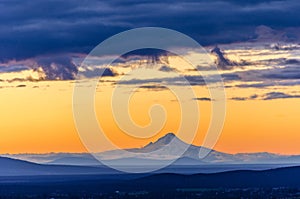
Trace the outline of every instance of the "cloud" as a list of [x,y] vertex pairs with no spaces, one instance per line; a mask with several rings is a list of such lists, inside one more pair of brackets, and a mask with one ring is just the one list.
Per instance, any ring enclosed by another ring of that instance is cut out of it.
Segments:
[[115,73],[112,69],[108,68],[96,68],[92,69],[86,69],[85,71],[81,71],[80,74],[81,75],[82,75],[87,78],[100,77],[100,75],[103,77],[108,76],[112,77],[117,75],[117,73]]
[[283,68],[275,69],[266,74],[261,75],[265,78],[274,79],[285,79],[283,80],[290,79],[300,79],[300,67],[298,66],[291,66]]
[[[38,56],[33,58],[17,61],[18,60],[13,60],[6,63],[2,63],[0,66],[0,73],[16,73],[14,80],[8,80],[11,81],[21,81],[26,80],[30,81],[51,80],[71,80],[75,79],[78,72],[78,68],[73,61],[72,55],[66,54],[59,54],[57,55]],[[20,76],[22,72],[27,73],[29,74],[25,77],[17,77],[19,72]],[[37,76],[39,77],[32,77]]]
[[202,101],[212,101],[211,98],[205,97],[201,97],[199,98],[193,98],[193,100]]
[[[31,1],[16,0],[12,1],[1,1],[0,6],[0,39],[1,43],[0,50],[0,60],[25,59],[47,54],[57,53],[74,52],[86,53],[102,41],[116,33],[136,27],[155,26],[174,29],[182,32],[196,39],[199,43],[204,45],[248,40],[256,37],[255,28],[262,24],[280,30],[286,31],[299,26],[300,12],[300,2],[296,0],[261,0],[247,1],[231,0],[227,1],[223,0],[210,1],[200,0],[191,0],[184,2],[177,0],[173,1],[169,0],[164,1],[152,0],[131,0],[126,2],[118,0],[104,1],[93,0],[85,1],[77,1],[69,0],[61,1],[57,0]],[[291,31],[285,36],[289,39],[297,38],[298,34]]]
[[255,95],[252,95],[248,97],[235,97],[229,98],[232,100],[240,101],[253,100],[258,98],[259,96],[257,94],[253,94]]
[[[278,59],[273,59],[271,64],[268,59],[268,61],[263,60],[263,61],[260,60],[257,62],[258,66],[261,65],[265,68],[256,69],[254,68],[249,70],[237,71],[233,74],[237,74],[241,78],[239,83],[235,85],[235,87],[242,88],[264,88],[277,86],[295,86],[300,85],[300,66],[297,59],[290,59],[280,58]],[[270,51],[269,56],[276,56],[276,52]],[[292,56],[295,53],[298,51],[292,51],[288,54]],[[258,56],[263,57],[263,55],[258,54]],[[284,54],[281,56],[285,56]]]
[[249,98],[243,97],[233,97],[229,99],[231,99],[232,100],[241,101],[245,101]]
[[286,59],[284,63],[284,64],[288,65],[292,64],[290,65],[294,64],[298,64],[299,66],[300,62],[300,61],[296,59]]
[[216,64],[219,69],[225,70],[229,70],[233,68],[233,67],[237,65],[236,63],[229,60],[224,54],[219,47],[216,46],[216,47],[211,50],[211,53],[217,56]]
[[168,89],[168,88],[164,86],[158,85],[152,84],[154,85],[143,85],[138,88],[141,88],[155,91],[159,91]]
[[28,70],[29,68],[29,67],[22,65],[12,65],[8,67],[6,66],[0,66],[0,73],[4,73],[15,72],[19,72],[24,70]]
[[259,95],[255,94],[248,97],[233,97],[229,99],[232,100],[241,101],[254,100],[256,99],[261,100],[268,100],[281,99],[296,98],[300,98],[300,95],[294,95],[288,94],[281,92],[271,92],[261,95]]
[[34,82],[41,81],[41,79],[34,79],[33,77],[29,76],[25,78],[15,78],[7,80],[6,81],[10,83],[13,82],[27,82],[25,81]]
[[168,66],[163,66],[159,68],[159,71],[166,72],[174,72],[177,70],[174,68],[172,68]]
[[145,49],[140,49],[134,50],[123,55],[120,57],[126,60],[131,59],[135,57],[139,58],[144,57],[149,58],[147,59],[152,59],[154,61],[159,61],[159,58],[162,56],[166,56],[173,55],[173,54],[167,51],[159,49],[147,48],[143,48]]
[[48,80],[71,80],[75,79],[78,72],[77,66],[75,66],[75,65],[70,57],[66,56],[50,56],[48,57],[41,57],[36,59],[36,63],[42,68],[46,75]]
[[22,84],[20,85],[15,86],[18,88],[26,87],[26,85]]
[[228,81],[241,80],[241,77],[237,74],[231,73],[227,73],[229,74],[222,74],[221,77],[222,77],[224,81]]
[[268,80],[265,81],[265,82],[249,84],[243,84],[243,83],[236,86],[236,87],[241,88],[264,88],[277,86],[295,86],[300,85],[300,80],[288,80],[274,81],[272,82]]
[[[148,84],[152,84],[163,83],[167,85],[188,86],[202,86],[210,84],[210,85],[214,83],[219,82],[219,76],[211,75],[206,77],[206,79],[199,75],[185,75],[187,76],[173,77],[157,78],[153,78],[141,79],[137,78],[126,80],[122,80],[117,82],[117,84],[124,85],[135,85]],[[240,77],[236,74],[224,74],[220,76],[223,80],[228,82],[236,80],[240,80]],[[206,80],[208,81],[206,83],[205,79]]]
[[281,92],[268,92],[270,93],[266,93],[263,97],[263,100],[270,100],[279,99],[294,98],[300,98],[300,95],[292,95]]

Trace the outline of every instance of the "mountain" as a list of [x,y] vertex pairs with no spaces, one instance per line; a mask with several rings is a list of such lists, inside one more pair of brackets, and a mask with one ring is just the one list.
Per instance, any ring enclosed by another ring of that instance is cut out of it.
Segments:
[[[300,156],[296,155],[281,155],[269,153],[248,153],[228,154],[213,150],[203,159],[199,159],[199,152],[202,147],[201,146],[189,145],[181,140],[172,133],[169,133],[152,143],[152,142],[140,148],[125,149],[131,153],[129,154],[121,150],[117,150],[107,151],[95,154],[93,154],[103,160],[107,161],[111,164],[120,164],[129,165],[131,161],[133,165],[140,164],[140,165],[147,164],[153,165],[163,163],[163,161],[174,160],[179,159],[172,164],[175,165],[199,165],[212,164],[216,165],[231,164],[270,164],[291,165],[300,164]],[[93,155],[86,153],[50,153],[48,154],[29,154],[5,155],[3,156],[39,163],[46,164],[69,165],[82,165],[89,166],[102,165]],[[182,153],[186,149],[185,153],[180,157],[177,155]]]
[[94,156],[88,153],[55,153],[35,154],[26,153],[22,154],[4,154],[0,155],[3,157],[7,157],[26,161],[42,164],[56,164],[75,165],[99,165],[99,161],[94,158]]
[[131,185],[137,184],[145,189],[150,189],[155,187],[158,189],[162,186],[166,189],[170,188],[174,189],[181,188],[194,188],[192,189],[201,188],[247,188],[254,187],[259,188],[282,187],[287,187],[300,188],[300,167],[289,167],[283,168],[273,169],[261,171],[250,171],[242,170],[208,174],[195,174],[191,175],[173,174],[157,174],[149,176],[143,177],[132,182]]
[[144,147],[131,149],[126,149],[133,154],[127,154],[126,152],[117,150],[103,152],[96,155],[105,160],[110,160],[122,158],[131,158],[135,157],[135,158],[160,160],[164,160],[179,159],[178,155],[185,151],[180,158],[187,158],[195,160],[193,161],[198,161],[198,164],[205,163],[232,163],[237,161],[237,158],[233,155],[220,152],[213,150],[212,149],[208,156],[203,159],[199,159],[199,154],[201,147],[193,145],[189,145],[181,140],[172,133],[169,133],[164,136],[158,139],[156,142],[150,143]]
[[[139,168],[163,166],[170,165],[160,170],[154,172],[157,173],[179,173],[184,174],[207,173],[212,173],[245,169],[250,170],[260,170],[297,165],[300,163],[300,156],[284,156],[267,153],[257,153],[249,154],[245,153],[235,154],[229,154],[211,150],[207,157],[200,159],[199,152],[203,147],[193,145],[189,145],[181,140],[172,133],[169,133],[154,142],[143,146],[145,147],[128,149],[131,153],[129,155],[122,150],[116,150],[99,153],[94,155],[100,157],[104,162],[100,162],[92,155],[87,153],[67,154],[69,153],[31,154],[19,154],[15,156],[23,161],[7,157],[0,157],[0,176],[57,175],[110,174],[115,174],[119,172],[107,167],[102,163],[127,167],[133,166],[138,170]],[[36,160],[41,161],[39,164],[23,160]],[[187,149],[181,156],[177,156]]]
[[185,143],[181,141],[181,140],[177,138],[175,134],[171,133],[169,133],[164,136],[160,138],[154,143],[151,142],[147,145],[140,149],[140,150],[144,150],[144,151],[148,152],[152,151],[157,150],[162,147],[166,145],[170,144],[170,142],[174,139],[175,142],[181,144],[179,145],[185,144]]
[[[201,148],[203,149],[201,146],[189,145],[181,140],[172,133],[169,133],[164,136],[160,138],[155,142],[152,142],[145,146],[140,148],[130,149],[126,150],[135,153],[135,155],[130,157],[159,160],[170,159],[177,159],[177,155],[182,151],[187,148],[187,149],[181,157],[182,158],[188,158],[194,162],[197,162],[197,164],[286,164],[290,165],[295,164],[300,164],[300,156],[296,155],[281,155],[263,152],[261,153],[243,153],[231,154],[220,152],[215,150],[211,150],[209,154],[205,158],[201,159],[199,157],[199,153]],[[111,159],[126,158],[126,154],[121,151],[115,150],[113,151],[109,151],[103,152],[97,155],[103,159]]]
[[[106,176],[114,174],[124,174],[104,165],[98,166],[83,166],[61,165],[38,164],[25,161],[8,158],[4,157],[0,157],[0,175],[1,177],[8,176],[51,176],[55,175],[59,176],[90,175],[102,175]],[[184,174],[207,173],[212,173],[245,169],[254,170],[262,170],[279,167],[275,165],[206,165],[196,160],[188,158],[180,158],[169,166],[165,168],[158,170],[152,173],[173,173]],[[137,158],[124,158],[122,159],[117,159],[106,162],[112,165],[116,164],[124,166],[124,167],[133,166],[137,169],[143,169],[145,166],[151,168],[152,166],[156,166],[168,161],[164,160],[141,159]],[[0,184],[2,179],[0,178]]]
[[59,165],[68,165],[85,166],[94,166],[101,165],[101,163],[96,159],[92,156],[93,157],[83,156],[83,155],[79,157],[78,156],[72,157],[66,157],[58,158],[54,160],[47,162],[46,163],[46,164]]
[[99,167],[77,166],[55,165],[46,165],[38,164],[26,161],[20,160],[4,157],[0,157],[0,176],[24,176],[47,175],[81,175],[86,174],[84,175],[93,174],[112,174],[121,173],[106,167]]

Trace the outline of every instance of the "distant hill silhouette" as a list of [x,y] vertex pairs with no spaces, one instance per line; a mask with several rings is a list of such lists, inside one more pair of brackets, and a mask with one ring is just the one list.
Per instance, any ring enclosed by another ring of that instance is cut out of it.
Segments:
[[[87,193],[113,193],[114,198],[120,198],[114,193],[126,193],[143,191],[168,194],[173,193],[178,193],[178,190],[191,189],[195,190],[199,189],[203,191],[203,189],[229,190],[238,188],[241,189],[257,188],[262,189],[277,188],[300,188],[300,167],[291,167],[261,171],[247,171],[243,170],[210,174],[203,174],[185,175],[165,173],[166,174],[145,174],[95,175],[54,175],[42,176],[0,177],[0,194],[26,194],[30,193],[34,194],[41,193],[66,193],[79,194],[83,195]],[[165,198],[172,198],[171,196]]]
[[120,173],[112,169],[105,167],[97,167],[81,166],[77,166],[55,165],[45,165],[33,163],[25,161],[8,158],[4,157],[0,157],[0,176],[19,176],[42,175],[71,175],[94,174],[101,174]]
[[147,188],[164,186],[162,187],[167,188],[231,188],[240,187],[238,188],[247,187],[300,187],[300,167],[288,167],[286,168],[281,168],[262,171],[244,171],[246,170],[224,172],[212,174],[197,174],[191,175],[169,174],[157,174],[150,176],[144,177],[133,181],[140,186]]

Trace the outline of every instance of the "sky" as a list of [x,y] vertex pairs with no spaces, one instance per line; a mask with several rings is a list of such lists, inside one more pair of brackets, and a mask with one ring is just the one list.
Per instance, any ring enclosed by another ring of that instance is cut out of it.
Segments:
[[[57,54],[64,52],[83,52],[87,53],[102,41],[112,35],[128,29],[147,26],[155,26],[174,29],[194,38],[202,45],[215,44],[249,40],[255,36],[255,28],[260,25],[266,25],[278,30],[299,28],[299,14],[300,2],[296,0],[286,0],[282,1],[262,0],[243,1],[235,0],[221,1],[223,0],[209,1],[202,0],[198,1],[160,1],[136,0],[122,1],[118,0],[106,1],[89,0],[79,1],[68,0],[64,1],[54,0],[37,1],[5,0],[0,3],[1,11],[0,15],[1,25],[0,37],[1,45],[0,50],[1,60],[22,59],[50,53]],[[289,37],[294,38],[297,34],[290,32]]]
[[[51,0],[37,1],[6,0],[0,2],[0,83],[0,153],[86,152],[86,149],[77,131],[72,110],[72,100],[75,81],[79,73],[84,75],[84,79],[91,79],[104,70],[102,66],[110,55],[90,59],[88,64],[81,64],[88,53],[102,41],[115,34],[129,29],[147,26],[169,28],[182,32],[203,45],[218,68],[224,83],[226,95],[226,117],[222,133],[214,149],[230,153],[255,152],[269,152],[285,154],[300,154],[300,126],[298,122],[300,111],[300,26],[300,2],[296,0],[276,1],[269,0],[259,1],[218,0],[214,1],[153,1],[143,0],[121,1],[117,0],[107,1],[86,0],[77,2],[72,0],[62,1]],[[170,132],[177,132],[180,121],[180,106],[174,95],[159,83],[166,82],[181,89],[185,87],[178,79],[168,77],[173,72],[177,72],[188,80],[196,94],[195,98],[188,99],[192,102],[196,102],[200,110],[200,119],[196,137],[192,144],[202,145],[210,122],[212,102],[219,100],[211,97],[202,78],[180,57],[158,51],[140,51],[125,56],[105,70],[105,76],[97,88],[95,96],[96,115],[108,137],[120,148],[140,147]],[[141,126],[146,126],[151,120],[148,114],[149,108],[154,104],[158,103],[164,106],[168,116],[165,124],[162,129],[146,139],[135,139],[125,134],[116,124],[109,106],[114,88],[118,84],[126,88],[135,85],[141,86],[133,96],[129,107],[134,121]],[[123,82],[118,82],[129,70],[149,66],[168,76],[142,79],[132,78]],[[202,56],[190,49],[185,54],[193,58]],[[110,150],[109,146],[100,143],[99,150]],[[198,64],[197,69],[206,71],[205,65]],[[180,138],[187,141],[189,137],[182,134]],[[186,127],[187,133],[192,129]]]

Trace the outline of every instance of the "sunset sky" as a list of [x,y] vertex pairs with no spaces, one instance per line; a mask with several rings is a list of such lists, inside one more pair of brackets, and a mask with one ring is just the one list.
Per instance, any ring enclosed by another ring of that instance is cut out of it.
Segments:
[[[262,74],[286,75],[290,69],[297,68],[293,65],[279,67],[281,63],[277,63],[268,68],[261,55],[259,65],[255,56],[246,59],[256,64],[230,70],[220,71],[224,78],[227,99],[226,118],[223,130],[215,149],[221,151],[232,153],[247,152],[259,152],[263,151],[286,154],[299,154],[299,133],[300,127],[298,121],[300,110],[300,93],[297,79],[271,79],[261,80],[257,73]],[[17,72],[1,73],[1,79],[8,78],[2,82],[1,95],[1,153],[22,153],[67,152],[84,152],[85,148],[81,142],[74,123],[72,109],[72,99],[75,82],[66,80],[42,81],[15,80],[9,83],[9,78],[21,78],[22,74],[26,74],[25,69]],[[141,147],[169,132],[177,132],[180,120],[180,108],[175,96],[169,90],[157,87],[150,81],[151,87],[140,88],[133,96],[129,107],[134,121],[140,125],[147,125],[150,121],[148,110],[154,103],[163,105],[168,115],[165,127],[159,132],[149,139],[135,139],[125,134],[115,124],[109,104],[114,87],[112,83],[99,83],[96,94],[96,110],[98,119],[104,130],[116,145],[121,148]],[[197,94],[200,111],[200,124],[196,138],[192,144],[202,145],[204,136],[207,132],[211,114],[211,103],[209,94],[206,87],[201,85],[192,86]],[[184,66],[180,59],[172,56],[168,58],[170,67]],[[103,77],[103,79],[117,81],[123,75],[116,75],[109,77]],[[237,50],[228,50],[227,57],[230,58],[231,53],[238,57],[240,56]],[[116,73],[123,69],[121,64],[112,67]],[[106,146],[100,145],[98,150],[109,150]],[[241,78],[232,78],[234,74]],[[274,50],[268,50],[271,55]],[[291,52],[300,52],[298,50],[292,50]],[[285,54],[290,53],[286,51],[281,52]],[[192,72],[187,73],[192,77]],[[181,139],[186,139],[183,135]],[[248,53],[253,54],[252,50]]]
[[[60,2],[58,7],[54,2],[46,0],[41,6],[37,1],[34,7],[29,3],[17,0],[20,5],[16,6],[10,3],[0,3],[0,7],[5,11],[0,13],[0,19],[6,21],[0,31],[0,154],[11,153],[85,152],[87,151],[76,129],[73,112],[73,91],[79,74],[85,74],[88,81],[103,68],[107,57],[100,57],[83,62],[89,52],[102,41],[119,32],[133,28],[148,26],[156,26],[174,29],[188,35],[204,46],[210,57],[217,66],[225,87],[226,99],[226,117],[223,129],[214,150],[232,153],[257,152],[268,152],[284,154],[300,154],[300,52],[299,1],[291,0],[287,3],[280,1],[255,1],[245,4],[235,0],[229,1],[218,0],[211,3],[191,1],[184,3],[177,1],[169,5],[155,1],[151,3],[151,9],[155,10],[151,16],[144,16],[144,4],[137,1],[115,7],[116,0],[109,2],[90,1],[79,4],[70,1]],[[198,103],[200,113],[199,128],[192,144],[201,146],[207,132],[212,112],[211,105],[215,101],[209,93],[202,79],[182,57],[168,54],[151,54],[144,55],[138,54],[111,65],[106,75],[100,81],[95,93],[95,111],[99,122],[106,134],[117,147],[124,148],[141,147],[170,132],[177,133],[181,118],[180,105],[170,90],[162,87],[160,83],[167,82],[181,89],[186,89],[172,78],[160,77],[141,79],[133,78],[121,83],[119,81],[126,73],[138,68],[148,67],[151,60],[151,67],[166,75],[175,72],[185,77],[191,84],[196,96],[189,101]],[[133,138],[123,132],[115,123],[110,105],[112,94],[117,85],[129,88],[132,84],[141,86],[132,96],[129,107],[132,118],[138,125],[145,126],[151,121],[147,111],[154,104],[160,104],[165,108],[167,115],[165,126],[158,132],[153,132],[153,136],[143,139]],[[229,64],[225,66],[220,61],[220,55],[211,52],[217,44]],[[43,14],[43,6],[53,7],[54,15]],[[100,151],[111,150],[110,146],[98,142]],[[185,53],[193,58],[202,56],[191,50]],[[198,70],[209,70],[199,63]],[[181,139],[188,142],[188,136],[180,135]],[[188,126],[186,132],[192,131]],[[289,12],[289,18],[284,17]]]

